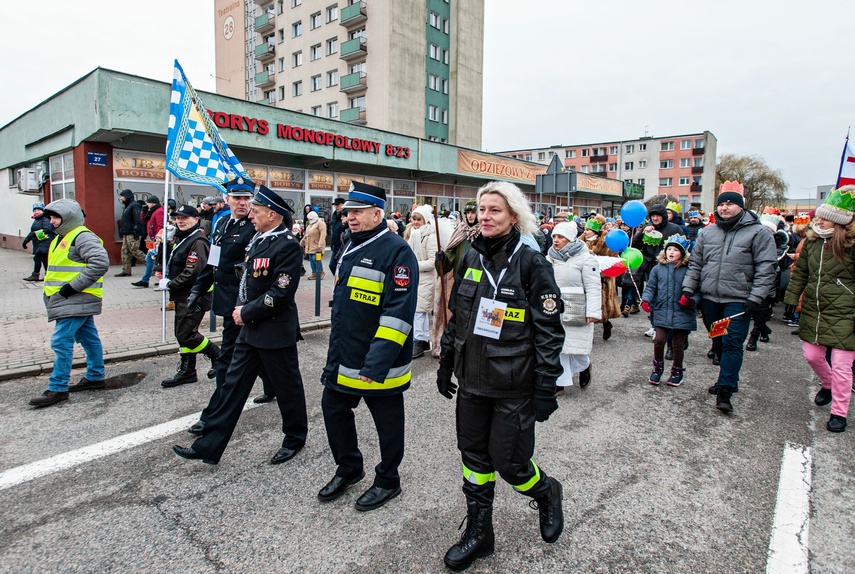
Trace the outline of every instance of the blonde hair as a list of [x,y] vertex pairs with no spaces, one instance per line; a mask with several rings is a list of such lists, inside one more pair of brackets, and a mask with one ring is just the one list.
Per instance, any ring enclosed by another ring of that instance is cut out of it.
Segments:
[[512,214],[517,217],[517,223],[515,226],[520,233],[524,235],[533,235],[538,231],[538,227],[535,218],[523,193],[516,185],[506,182],[498,181],[488,183],[480,188],[477,193],[476,200],[480,206],[481,197],[485,194],[492,193],[499,195],[505,200]]
[[[680,267],[688,264],[690,256],[689,252],[683,249],[683,254],[682,258],[675,263],[675,269]],[[666,264],[671,263],[667,260],[666,251],[669,245],[665,245],[667,246],[658,254],[657,259],[658,263],[665,265]]]

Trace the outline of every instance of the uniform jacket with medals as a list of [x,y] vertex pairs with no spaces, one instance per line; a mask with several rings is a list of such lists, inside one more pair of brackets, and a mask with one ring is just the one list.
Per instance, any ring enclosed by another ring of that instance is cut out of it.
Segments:
[[[169,280],[169,292],[171,301],[184,302],[189,295],[194,284],[207,263],[210,243],[199,226],[185,232],[177,232],[174,238],[175,245],[172,249],[167,265],[168,272],[166,276]],[[206,308],[211,308],[209,300]]]
[[[443,355],[454,350],[454,373],[462,389],[476,395],[494,398],[523,398],[532,396],[537,385],[544,379],[553,381],[564,372],[558,360],[564,343],[564,330],[560,319],[562,303],[551,265],[543,255],[524,244],[517,249],[520,238],[519,232],[513,228],[509,234],[496,240],[489,240],[481,236],[472,242],[472,250],[467,252],[457,271],[449,305],[452,314],[441,341]],[[495,301],[507,305],[498,340],[474,334],[482,298],[493,300],[495,290]],[[487,276],[488,270],[497,284],[496,291]],[[499,280],[502,269],[506,269],[504,276]]]
[[292,346],[301,339],[297,306],[295,300],[295,294],[299,283],[302,258],[299,243],[283,223],[266,235],[260,236],[252,241],[247,251],[236,305],[242,305],[241,318],[244,324],[238,337],[238,342],[245,342],[256,348],[274,349]]
[[[389,231],[385,219],[375,229],[353,233],[344,248],[338,264],[331,317],[332,328],[330,336],[327,360],[321,379],[323,385],[340,392],[365,396],[391,395],[403,392],[410,384],[413,342],[412,325],[416,308],[419,277],[417,260],[408,244],[397,234]],[[371,383],[360,381],[359,375],[372,379]]]
[[246,249],[256,232],[253,225],[246,216],[229,225],[228,233],[224,230],[232,218],[220,218],[211,238],[211,244],[220,248],[219,262],[216,266],[208,265],[204,268],[192,290],[200,295],[207,293],[214,284],[212,309],[217,316],[231,316],[237,301],[240,280],[240,276],[235,272],[235,267],[243,263],[246,256]]

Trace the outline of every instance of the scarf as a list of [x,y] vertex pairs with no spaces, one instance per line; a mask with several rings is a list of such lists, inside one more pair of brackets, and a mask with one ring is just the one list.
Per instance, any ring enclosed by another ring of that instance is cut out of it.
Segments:
[[581,241],[575,240],[570,242],[557,251],[554,247],[549,247],[548,254],[552,259],[566,262],[571,257],[580,252],[585,246]]
[[810,223],[811,228],[820,238],[824,239],[828,239],[832,237],[834,233],[834,227],[826,229],[822,229],[815,225],[815,221]]
[[722,229],[722,231],[726,233],[733,229],[740,219],[744,212],[740,212],[739,214],[728,219],[720,217],[716,217],[715,224]]

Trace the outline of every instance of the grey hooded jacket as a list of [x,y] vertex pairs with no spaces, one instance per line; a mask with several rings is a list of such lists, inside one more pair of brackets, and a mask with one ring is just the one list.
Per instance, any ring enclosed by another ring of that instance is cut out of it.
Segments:
[[745,302],[749,299],[759,304],[769,295],[775,285],[777,256],[773,237],[760,222],[756,215],[747,210],[742,212],[735,226],[727,232],[716,224],[710,225],[699,232],[689,261],[688,268],[682,285],[684,291],[699,292],[703,299],[719,303]]
[[[98,236],[91,232],[83,232],[76,237],[69,251],[69,257],[74,261],[86,263],[86,266],[70,284],[77,292],[66,298],[57,293],[49,297],[44,297],[49,321],[72,317],[81,317],[100,314],[102,307],[102,299],[91,294],[81,292],[94,284],[109,270],[109,257]],[[56,215],[62,219],[62,223],[56,230],[59,235],[58,241],[72,230],[84,224],[84,217],[82,209],[76,201],[68,199],[58,199],[45,207],[45,216]]]

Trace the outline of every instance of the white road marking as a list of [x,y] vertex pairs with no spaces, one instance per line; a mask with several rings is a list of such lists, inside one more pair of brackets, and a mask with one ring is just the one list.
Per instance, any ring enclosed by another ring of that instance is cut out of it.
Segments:
[[809,573],[808,545],[810,498],[812,467],[810,448],[805,446],[789,444],[785,445],[782,459],[777,499],[773,523],[766,570],[767,574],[800,573]]
[[[4,490],[32,480],[81,465],[88,462],[163,438],[184,430],[199,420],[200,412],[94,444],[38,461],[13,468],[0,473],[0,490]],[[248,400],[243,409],[245,411],[262,405]]]

